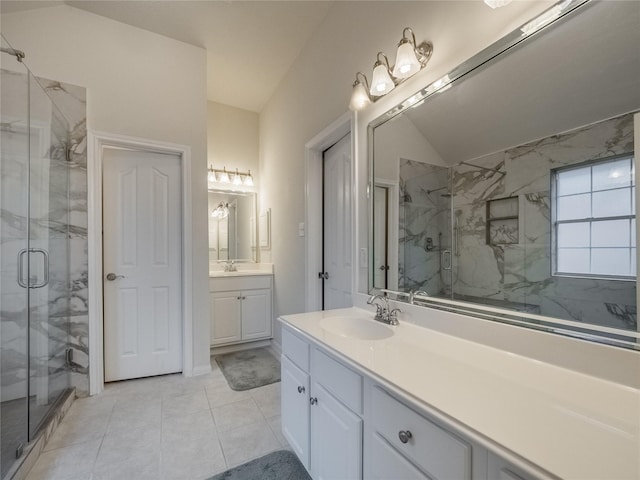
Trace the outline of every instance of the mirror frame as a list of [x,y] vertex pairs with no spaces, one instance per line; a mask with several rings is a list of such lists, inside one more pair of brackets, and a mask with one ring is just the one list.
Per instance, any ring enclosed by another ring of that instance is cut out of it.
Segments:
[[[373,246],[374,213],[373,207],[374,163],[374,129],[387,122],[410,108],[421,105],[430,97],[445,90],[474,71],[485,67],[492,60],[554,25],[564,22],[581,8],[595,0],[563,0],[554,5],[535,18],[539,18],[556,7],[561,9],[557,17],[533,31],[524,33],[519,27],[453,69],[448,73],[390,109],[370,122],[366,127],[367,136],[366,140],[367,158],[368,241],[367,290],[369,294],[381,293],[393,300],[408,303],[409,293],[373,288],[374,271],[372,267],[374,251]],[[416,305],[519,326],[546,332],[578,338],[589,341],[640,351],[640,332],[590,324],[516,311],[456,300],[432,297],[415,296]],[[636,169],[636,183],[640,174]]]

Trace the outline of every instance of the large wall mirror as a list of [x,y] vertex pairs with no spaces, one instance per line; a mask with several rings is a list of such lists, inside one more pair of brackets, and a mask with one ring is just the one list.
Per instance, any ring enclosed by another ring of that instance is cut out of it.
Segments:
[[209,190],[208,195],[209,227],[209,256],[210,270],[214,270],[217,263],[232,261],[241,262],[257,262],[256,194],[252,192],[233,192],[221,190]]
[[636,297],[636,177],[633,152],[640,121],[640,11],[636,2],[605,2],[568,0],[552,7],[544,21],[525,25],[370,124],[371,212],[369,283],[370,291],[386,290],[400,300],[587,338],[632,348],[639,348]]

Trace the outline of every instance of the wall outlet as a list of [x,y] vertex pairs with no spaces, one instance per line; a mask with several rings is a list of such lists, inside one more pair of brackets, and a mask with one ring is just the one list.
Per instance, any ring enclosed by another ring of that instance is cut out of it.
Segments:
[[304,222],[300,222],[298,226],[298,233],[299,237],[304,237],[305,235],[305,224]]

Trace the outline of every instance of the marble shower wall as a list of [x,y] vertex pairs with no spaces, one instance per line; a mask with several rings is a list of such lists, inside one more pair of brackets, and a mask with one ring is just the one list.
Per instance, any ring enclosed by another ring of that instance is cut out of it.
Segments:
[[[453,270],[455,297],[539,313],[543,315],[624,329],[637,330],[635,282],[551,276],[551,234],[550,169],[633,152],[633,115],[626,115],[617,118],[513,148],[458,165],[452,169],[454,198],[453,213],[458,222],[459,248]],[[518,243],[507,245],[486,245],[486,202],[490,200],[518,196],[519,206],[519,222]]]
[[431,295],[446,294],[450,291],[450,270],[441,269],[441,256],[443,251],[450,248],[450,194],[449,169],[406,159],[400,159],[399,177],[400,197],[399,220],[399,289],[404,291],[423,290]]
[[[47,287],[30,290],[29,314],[31,319],[30,342],[32,392],[48,391],[50,398],[72,384],[80,395],[88,394],[88,300],[87,219],[87,175],[86,92],[84,88],[32,77],[30,90],[31,134],[31,169],[27,170],[28,152],[23,146],[27,140],[26,121],[11,130],[3,129],[2,168],[3,188],[1,217],[3,262],[2,269],[2,377],[3,399],[24,396],[27,361],[25,343],[27,325],[25,320],[27,307],[25,290],[18,286],[15,280],[17,272],[16,252],[26,247],[25,238],[27,218],[26,201],[30,200],[29,230],[32,248],[43,248],[49,252],[50,278]],[[26,119],[26,109],[21,107],[20,102],[26,102],[26,74],[2,70],[3,89],[15,88],[11,107],[16,111],[7,111],[3,102],[3,120],[19,113]],[[75,364],[71,366],[66,364],[65,350],[73,347]],[[31,191],[39,194],[26,195],[26,175],[30,175]],[[43,271],[38,271],[39,258],[33,257],[37,275],[42,279]],[[11,366],[12,372],[5,371],[5,365]]]

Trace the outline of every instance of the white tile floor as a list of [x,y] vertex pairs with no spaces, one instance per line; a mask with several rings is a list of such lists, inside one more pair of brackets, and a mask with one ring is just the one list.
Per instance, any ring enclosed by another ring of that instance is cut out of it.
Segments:
[[27,480],[88,480],[203,479],[272,451],[289,447],[280,430],[280,382],[244,392],[232,391],[216,365],[212,361],[212,372],[208,375],[190,378],[174,375],[107,384],[105,392],[97,396],[76,400],[28,475]]

